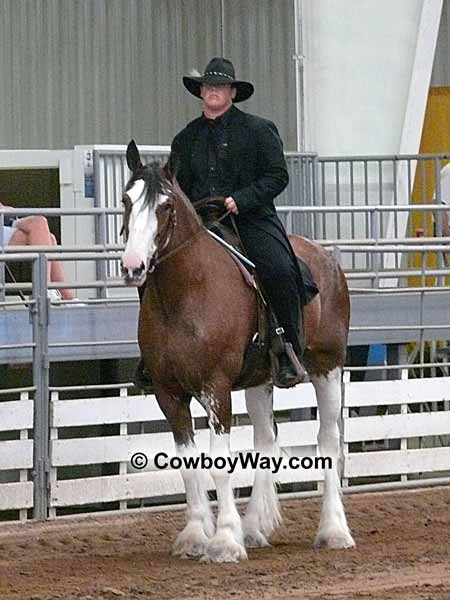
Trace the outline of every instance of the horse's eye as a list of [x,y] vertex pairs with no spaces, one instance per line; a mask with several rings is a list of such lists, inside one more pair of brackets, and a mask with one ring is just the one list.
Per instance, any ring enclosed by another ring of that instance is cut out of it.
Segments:
[[173,204],[169,201],[165,201],[164,203],[160,204],[158,208],[161,212],[165,213],[173,209]]

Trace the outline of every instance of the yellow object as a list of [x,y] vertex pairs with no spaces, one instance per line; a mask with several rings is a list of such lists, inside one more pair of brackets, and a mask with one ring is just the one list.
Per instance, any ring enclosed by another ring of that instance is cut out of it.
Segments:
[[[450,153],[450,87],[436,87],[430,89],[427,104],[419,153],[423,154],[438,153]],[[435,166],[432,160],[418,161],[412,196],[412,202],[416,204],[427,204],[432,202],[436,186],[436,179]],[[411,212],[410,223],[411,236],[434,237],[432,214],[428,213],[424,216],[423,212]],[[422,253],[411,254],[410,267],[422,268]],[[437,265],[437,255],[433,253],[427,253],[427,266],[432,268]],[[422,286],[421,277],[410,277],[407,285],[414,286]],[[426,285],[434,285],[436,282],[434,277],[426,277]],[[442,161],[441,168],[445,165],[447,161]]]

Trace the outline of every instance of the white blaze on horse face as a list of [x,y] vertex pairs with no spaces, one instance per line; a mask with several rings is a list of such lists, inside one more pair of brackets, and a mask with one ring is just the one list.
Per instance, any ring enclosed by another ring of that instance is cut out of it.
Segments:
[[138,269],[143,265],[146,267],[149,259],[155,250],[154,243],[154,237],[157,224],[156,219],[155,211],[144,205],[145,197],[145,181],[141,179],[135,182],[131,188],[127,191],[127,196],[131,199],[132,207],[128,223],[129,229],[128,238],[124,254],[122,258],[122,263],[124,268],[132,271]]
[[124,271],[129,273],[128,280],[134,277],[136,285],[140,285],[145,281],[145,277],[149,262],[156,249],[155,239],[158,224],[156,214],[156,209],[158,205],[166,201],[167,196],[161,195],[152,207],[148,206],[145,202],[146,196],[145,181],[141,179],[136,181],[133,185],[126,193],[130,199],[132,204],[128,227],[129,228],[128,237],[124,253],[122,257],[122,266]]

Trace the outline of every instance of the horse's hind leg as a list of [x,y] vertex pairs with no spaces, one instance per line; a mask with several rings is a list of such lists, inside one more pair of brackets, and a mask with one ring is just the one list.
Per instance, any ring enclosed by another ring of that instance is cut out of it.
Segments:
[[[281,522],[281,517],[273,472],[268,469],[258,469],[255,474],[253,489],[243,520],[244,539],[246,547],[259,547],[269,545],[268,539],[274,530]],[[271,383],[245,390],[247,410],[254,428],[254,448],[260,457],[279,457],[279,450],[273,418],[273,387]]]
[[[183,558],[200,558],[204,553],[210,537],[214,534],[214,524],[208,498],[206,473],[200,469],[182,467],[181,472],[185,486],[187,507],[186,511],[187,523],[176,539],[172,551],[173,555]],[[199,457],[199,453],[194,441],[194,436],[190,408],[190,396],[175,397],[158,392],[157,397],[160,406],[171,426],[175,442],[177,456],[183,459]]]
[[318,547],[323,545],[333,548],[345,548],[354,546],[354,542],[348,527],[341,496],[339,469],[339,462],[341,450],[338,420],[340,416],[341,400],[341,369],[337,367],[325,376],[311,376],[316,393],[319,411],[320,425],[318,436],[319,449],[321,456],[332,458],[332,469],[325,469],[324,493],[319,526],[314,545]]

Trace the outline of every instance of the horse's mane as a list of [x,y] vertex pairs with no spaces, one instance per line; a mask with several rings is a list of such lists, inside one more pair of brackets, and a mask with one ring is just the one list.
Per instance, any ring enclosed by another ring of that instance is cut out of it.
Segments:
[[195,209],[192,203],[187,196],[183,191],[176,178],[174,177],[171,182],[172,193],[182,200],[186,207],[188,211],[198,223],[200,225],[204,225],[199,215]]

